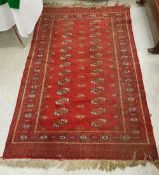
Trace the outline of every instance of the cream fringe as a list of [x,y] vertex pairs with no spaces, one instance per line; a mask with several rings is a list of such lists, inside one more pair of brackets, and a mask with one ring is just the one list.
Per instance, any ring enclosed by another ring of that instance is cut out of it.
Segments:
[[95,0],[73,0],[69,2],[68,2],[65,0],[44,0],[44,4],[45,6],[60,7],[83,7],[87,8],[92,7],[98,7],[96,8],[101,7],[110,6],[119,5],[123,5],[127,7],[132,5],[134,2],[134,0],[108,0],[108,4],[106,0],[100,1],[101,0],[96,0],[96,3]]
[[1,158],[0,163],[0,165],[5,166],[7,166],[15,168],[37,168],[48,169],[52,167],[59,168],[67,171],[71,171],[83,169],[95,169],[105,171],[111,171],[116,169],[117,168],[124,169],[127,167],[134,167],[139,165],[146,166],[146,165],[148,162],[153,164],[154,165],[159,169],[159,160],[155,161],[150,161],[150,162],[145,160],[137,161],[133,160],[129,161],[109,160],[57,160],[33,159],[10,159],[2,160]]

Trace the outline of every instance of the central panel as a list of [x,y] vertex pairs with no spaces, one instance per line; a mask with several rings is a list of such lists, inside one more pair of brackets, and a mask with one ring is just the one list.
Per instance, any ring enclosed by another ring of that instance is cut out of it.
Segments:
[[53,26],[51,41],[52,44],[49,45],[49,52],[44,75],[42,101],[39,114],[35,128],[36,131],[88,131],[108,131],[110,130],[119,131],[123,130],[122,118],[120,93],[119,88],[119,75],[117,71],[117,65],[115,55],[114,43],[112,43],[113,29],[112,18],[107,18],[103,19],[98,18],[94,20],[90,19],[82,19],[78,20],[74,19],[68,21],[58,19],[52,20]]

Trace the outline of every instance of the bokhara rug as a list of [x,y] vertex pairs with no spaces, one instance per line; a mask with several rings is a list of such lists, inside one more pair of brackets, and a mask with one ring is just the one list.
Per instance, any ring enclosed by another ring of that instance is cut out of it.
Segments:
[[27,61],[20,89],[16,107],[4,153],[3,159],[14,158],[71,159],[96,159],[119,160],[143,160],[147,159],[154,160],[158,158],[144,90],[140,68],[133,36],[129,8],[125,8],[121,6],[116,7],[98,8],[92,8],[88,9],[80,8],[45,8],[35,30],[30,52]]

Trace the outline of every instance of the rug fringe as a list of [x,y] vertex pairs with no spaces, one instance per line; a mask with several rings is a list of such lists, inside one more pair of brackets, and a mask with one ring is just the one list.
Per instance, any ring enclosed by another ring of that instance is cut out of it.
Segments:
[[110,0],[107,2],[108,1],[103,2],[99,1],[95,2],[91,0],[74,0],[74,2],[70,3],[66,3],[61,1],[61,2],[58,0],[45,0],[44,2],[44,6],[55,7],[79,7],[90,8],[94,7],[99,8],[109,6],[115,6],[119,5],[117,6],[124,5],[125,7],[129,7],[135,2],[132,0]]
[[116,169],[117,168],[123,169],[123,170],[127,167],[134,167],[139,165],[146,166],[146,165],[148,162],[153,164],[155,167],[159,169],[159,160],[153,161],[148,161],[144,160],[138,161],[132,161],[134,160],[128,161],[110,160],[51,160],[37,159],[39,160],[31,159],[8,159],[2,160],[1,158],[0,163],[1,166],[6,166],[14,168],[37,168],[48,169],[52,167],[59,168],[68,171],[73,171],[83,169],[96,169],[104,171],[112,171]]

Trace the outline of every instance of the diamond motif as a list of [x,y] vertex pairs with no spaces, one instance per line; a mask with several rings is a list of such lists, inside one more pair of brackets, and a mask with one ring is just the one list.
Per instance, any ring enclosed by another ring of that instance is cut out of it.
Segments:
[[83,84],[78,84],[78,85],[79,88],[83,88],[87,85]]
[[71,62],[65,62],[61,64],[60,63],[60,67],[67,67],[71,65]]
[[69,75],[67,74],[71,73],[71,70],[67,69],[65,70],[61,70],[59,73],[60,76]]
[[75,116],[77,119],[81,119],[85,118],[85,115],[81,114],[79,114]]
[[99,66],[104,64],[104,62],[102,61],[96,61],[91,63],[91,67]]
[[67,39],[63,41],[62,44],[68,44],[72,43],[72,40],[71,39]]
[[97,78],[93,80],[91,80],[92,85],[93,84],[97,84],[102,83],[104,82],[104,78],[98,77],[100,78]]
[[70,83],[71,80],[68,78],[64,78],[66,79],[62,79],[57,82],[59,86],[60,85],[64,85]]
[[101,36],[101,33],[99,32],[97,32],[92,34],[91,33],[90,38],[97,37]]
[[104,92],[105,88],[103,87],[98,87],[91,89],[91,93],[94,94],[100,94]]
[[106,100],[106,98],[102,97],[97,97],[91,100],[91,104],[101,104],[105,102]]
[[59,59],[64,60],[72,57],[72,55],[70,54],[65,54],[59,57],[61,58]]
[[60,52],[66,53],[67,52],[73,49],[72,48],[71,46],[66,46],[64,47],[61,49],[60,48]]
[[57,91],[57,93],[58,95],[62,95],[66,94],[70,92],[70,88],[63,88]]
[[52,126],[56,128],[66,126],[64,125],[68,124],[68,120],[66,119],[61,119],[54,121],[52,125]]
[[96,70],[92,70],[90,74],[93,75],[98,75],[104,72],[104,70],[102,69],[94,69]]
[[98,119],[96,120],[92,122],[91,121],[91,126],[92,126],[96,128],[100,128],[104,126],[107,122],[107,120],[105,119]]
[[97,108],[91,111],[92,116],[93,115],[104,115],[102,114],[106,113],[106,109],[104,108]]
[[68,33],[70,32],[63,34],[62,37],[63,38],[71,37],[72,35],[72,33]]
[[90,51],[97,51],[102,49],[102,46],[96,45],[95,46],[91,46],[90,49]]
[[85,97],[85,95],[81,93],[76,96],[79,98]]
[[69,102],[69,98],[61,98],[57,100],[56,99],[55,104],[59,105],[63,105],[68,103]]
[[24,117],[27,118],[32,118],[33,114],[30,112],[28,112],[24,114]]
[[54,114],[56,116],[62,116],[68,114],[69,112],[68,108],[60,108],[56,110],[55,109]]
[[89,58],[100,58],[104,55],[101,53],[97,53],[89,56],[91,57]]

